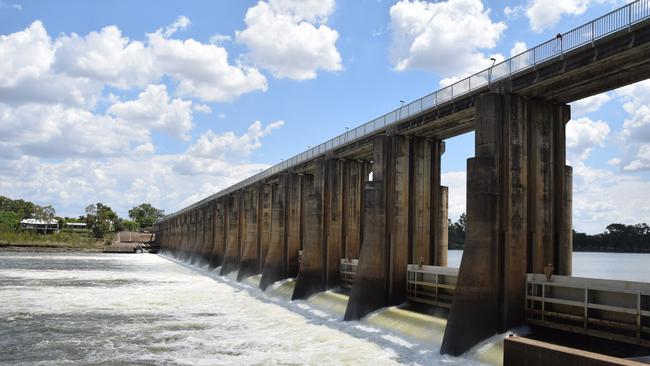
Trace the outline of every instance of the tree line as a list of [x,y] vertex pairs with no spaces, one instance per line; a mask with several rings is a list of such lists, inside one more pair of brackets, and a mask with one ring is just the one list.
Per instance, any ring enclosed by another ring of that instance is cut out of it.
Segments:
[[[650,253],[650,226],[645,223],[630,225],[616,223],[612,223],[606,227],[604,232],[598,234],[592,235],[573,230],[573,251],[612,252]],[[448,240],[449,249],[456,250],[460,250],[464,249],[466,223],[466,217],[463,212],[455,223],[449,220],[448,233],[449,233]]]
[[65,223],[77,222],[86,224],[90,235],[96,238],[103,238],[107,233],[125,230],[136,231],[143,229],[149,229],[157,221],[165,215],[163,210],[154,207],[148,203],[143,203],[132,208],[128,213],[130,220],[119,217],[109,206],[102,203],[96,203],[88,205],[85,210],[85,214],[77,217],[62,217],[56,215],[56,211],[51,205],[41,206],[29,201],[18,199],[14,200],[4,196],[0,196],[0,231],[20,231],[20,221],[25,219],[34,218],[38,220],[49,221],[53,219],[57,220],[61,229]]

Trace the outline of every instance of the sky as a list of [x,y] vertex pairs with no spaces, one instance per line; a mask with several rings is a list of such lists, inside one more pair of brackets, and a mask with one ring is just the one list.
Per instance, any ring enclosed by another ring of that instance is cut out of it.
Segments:
[[[38,1],[0,0],[0,195],[53,205],[60,216],[79,216],[90,203],[105,202],[125,218],[130,208],[146,201],[171,213],[339,134],[399,107],[400,100],[413,101],[457,79],[489,67],[491,56],[501,61],[625,4],[625,0],[413,1],[362,0],[162,1]],[[650,118],[650,80],[572,103],[572,119],[567,126],[567,161],[574,169],[574,229],[596,234],[613,222],[632,224],[650,221]],[[473,155],[472,133],[448,140],[443,162],[443,182],[450,190],[449,215],[454,221],[465,209],[465,160]]]

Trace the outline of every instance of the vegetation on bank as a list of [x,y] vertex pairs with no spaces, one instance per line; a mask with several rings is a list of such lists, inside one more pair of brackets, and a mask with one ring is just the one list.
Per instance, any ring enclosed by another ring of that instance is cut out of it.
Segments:
[[[573,230],[573,251],[610,252],[650,253],[650,227],[644,223],[633,225],[629,225],[614,223],[607,226],[604,232],[599,234],[591,235]],[[449,249],[462,250],[464,247],[465,237],[466,217],[464,212],[456,222],[449,221],[449,234],[448,241]]]
[[[121,218],[107,205],[100,203],[92,204],[86,207],[85,214],[75,218],[56,216],[56,210],[51,206],[42,206],[20,199],[14,200],[0,195],[0,246],[14,245],[19,246],[70,247],[85,249],[98,249],[111,244],[115,232],[126,230],[133,231],[148,229],[158,220],[164,216],[164,211],[145,203],[132,208],[129,212],[130,220]],[[47,221],[53,219],[58,220],[60,231],[46,234],[31,230],[22,230],[20,224],[21,220],[31,218]],[[86,223],[86,229],[69,229],[65,228],[65,223]]]

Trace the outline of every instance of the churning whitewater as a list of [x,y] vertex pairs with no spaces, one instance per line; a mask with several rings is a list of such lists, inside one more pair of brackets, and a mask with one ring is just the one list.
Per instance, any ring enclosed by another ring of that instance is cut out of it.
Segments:
[[9,365],[98,364],[172,365],[331,364],[379,365],[402,364],[480,364],[467,358],[455,358],[438,355],[439,345],[422,343],[362,322],[341,322],[335,314],[306,301],[289,302],[283,297],[263,293],[253,286],[236,282],[230,277],[218,277],[215,271],[192,267],[161,256],[145,254],[135,255],[51,254],[0,253],[0,297],[3,305],[0,309],[0,363]]

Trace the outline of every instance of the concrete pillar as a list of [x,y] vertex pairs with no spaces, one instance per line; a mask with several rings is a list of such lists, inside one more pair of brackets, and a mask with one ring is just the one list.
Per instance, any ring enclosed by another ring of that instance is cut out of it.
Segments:
[[444,186],[440,186],[438,202],[438,207],[437,226],[435,232],[436,233],[435,238],[436,242],[434,246],[434,260],[433,265],[440,266],[447,266],[448,254],[448,187]]
[[377,180],[373,177],[373,181],[365,183],[364,192],[364,242],[362,246],[357,269],[357,275],[350,294],[344,320],[357,320],[377,309],[386,305],[388,288],[386,273],[387,252],[386,247],[386,208],[384,182]]
[[[465,249],[441,353],[460,354],[487,337],[524,323],[525,274],[529,272],[544,273],[544,267],[551,266],[557,274],[561,256],[566,255],[566,244],[561,243],[567,221],[572,213],[566,211],[565,147],[564,129],[570,115],[568,106],[539,99],[511,95],[485,94],[478,97],[476,103],[476,157],[468,160],[467,227]],[[493,202],[488,199],[493,195],[497,197]]]
[[[406,273],[409,260],[409,250],[411,243],[412,218],[411,213],[411,169],[412,165],[411,144],[411,139],[403,136],[392,136],[390,140],[392,147],[389,161],[388,176],[386,188],[387,198],[387,222],[389,250],[388,255],[388,304],[398,304],[406,300]],[[428,228],[422,232],[429,239]],[[430,247],[430,242],[426,242],[427,247]]]
[[226,243],[226,226],[224,200],[219,198],[213,205],[214,212],[213,213],[213,232],[214,241],[210,258],[209,268],[214,269],[222,264],[224,258]]
[[259,273],[259,269],[258,265],[259,261],[258,257],[259,253],[259,235],[258,231],[259,227],[259,222],[258,218],[259,210],[259,190],[256,185],[244,192],[244,212],[245,230],[246,234],[245,238],[242,242],[242,248],[237,279],[239,281],[251,275]]
[[302,248],[303,210],[303,175],[293,174],[288,175],[287,199],[286,203],[287,211],[286,221],[285,223],[287,248],[286,249],[286,275],[291,278],[297,276],[299,269],[299,252]]
[[208,202],[203,207],[203,243],[199,262],[201,266],[206,265],[210,263],[212,249],[213,243],[213,224],[212,215],[213,211],[212,206],[213,202]]
[[271,241],[272,207],[272,185],[268,184],[261,185],[259,192],[259,211],[258,215],[259,219],[258,260],[258,264],[259,272],[262,272],[269,249]]
[[227,237],[226,248],[220,274],[225,275],[237,269],[239,265],[240,253],[240,240],[241,236],[240,229],[240,199],[241,193],[238,191],[230,194],[227,198],[227,203],[228,207],[226,228],[227,226]]
[[572,168],[569,166],[565,166],[564,197],[563,207],[564,219],[561,229],[560,251],[558,275],[571,276],[572,272],[572,213],[571,215],[573,206],[572,202],[573,190],[573,181]]
[[434,230],[432,230],[432,225],[435,221],[436,216],[433,211],[436,206],[436,200],[432,197],[437,191],[434,186],[434,177],[432,173],[434,166],[434,153],[432,143],[428,139],[420,138],[413,138],[413,154],[412,163],[413,167],[412,180],[411,212],[413,221],[411,230],[412,248],[409,263],[421,263],[427,265],[433,264],[432,260],[434,256],[433,250]]
[[326,289],[337,287],[340,283],[340,261],[343,255],[343,168],[344,162],[333,159],[328,160],[326,192],[324,196],[326,204],[324,208],[325,220],[326,236],[324,241],[325,245],[326,258],[324,271],[325,273]]
[[314,163],[314,173],[309,179],[313,185],[306,187],[310,190],[306,197],[304,211],[303,254],[292,299],[304,299],[315,293],[326,289],[327,244],[325,240],[327,230],[325,221],[328,180],[328,162],[324,160],[319,160]]
[[287,215],[286,204],[288,184],[290,183],[290,176],[287,174],[282,174],[278,183],[273,185],[271,193],[272,197],[271,222],[270,245],[265,260],[262,276],[260,283],[260,287],[263,291],[270,285],[277,281],[287,278],[287,238],[285,226]]
[[362,235],[362,209],[363,187],[367,179],[366,168],[365,163],[357,161],[345,161],[343,168],[344,181],[343,192],[343,212],[344,217],[343,222],[343,245],[344,249],[343,258],[358,259],[361,245]]

